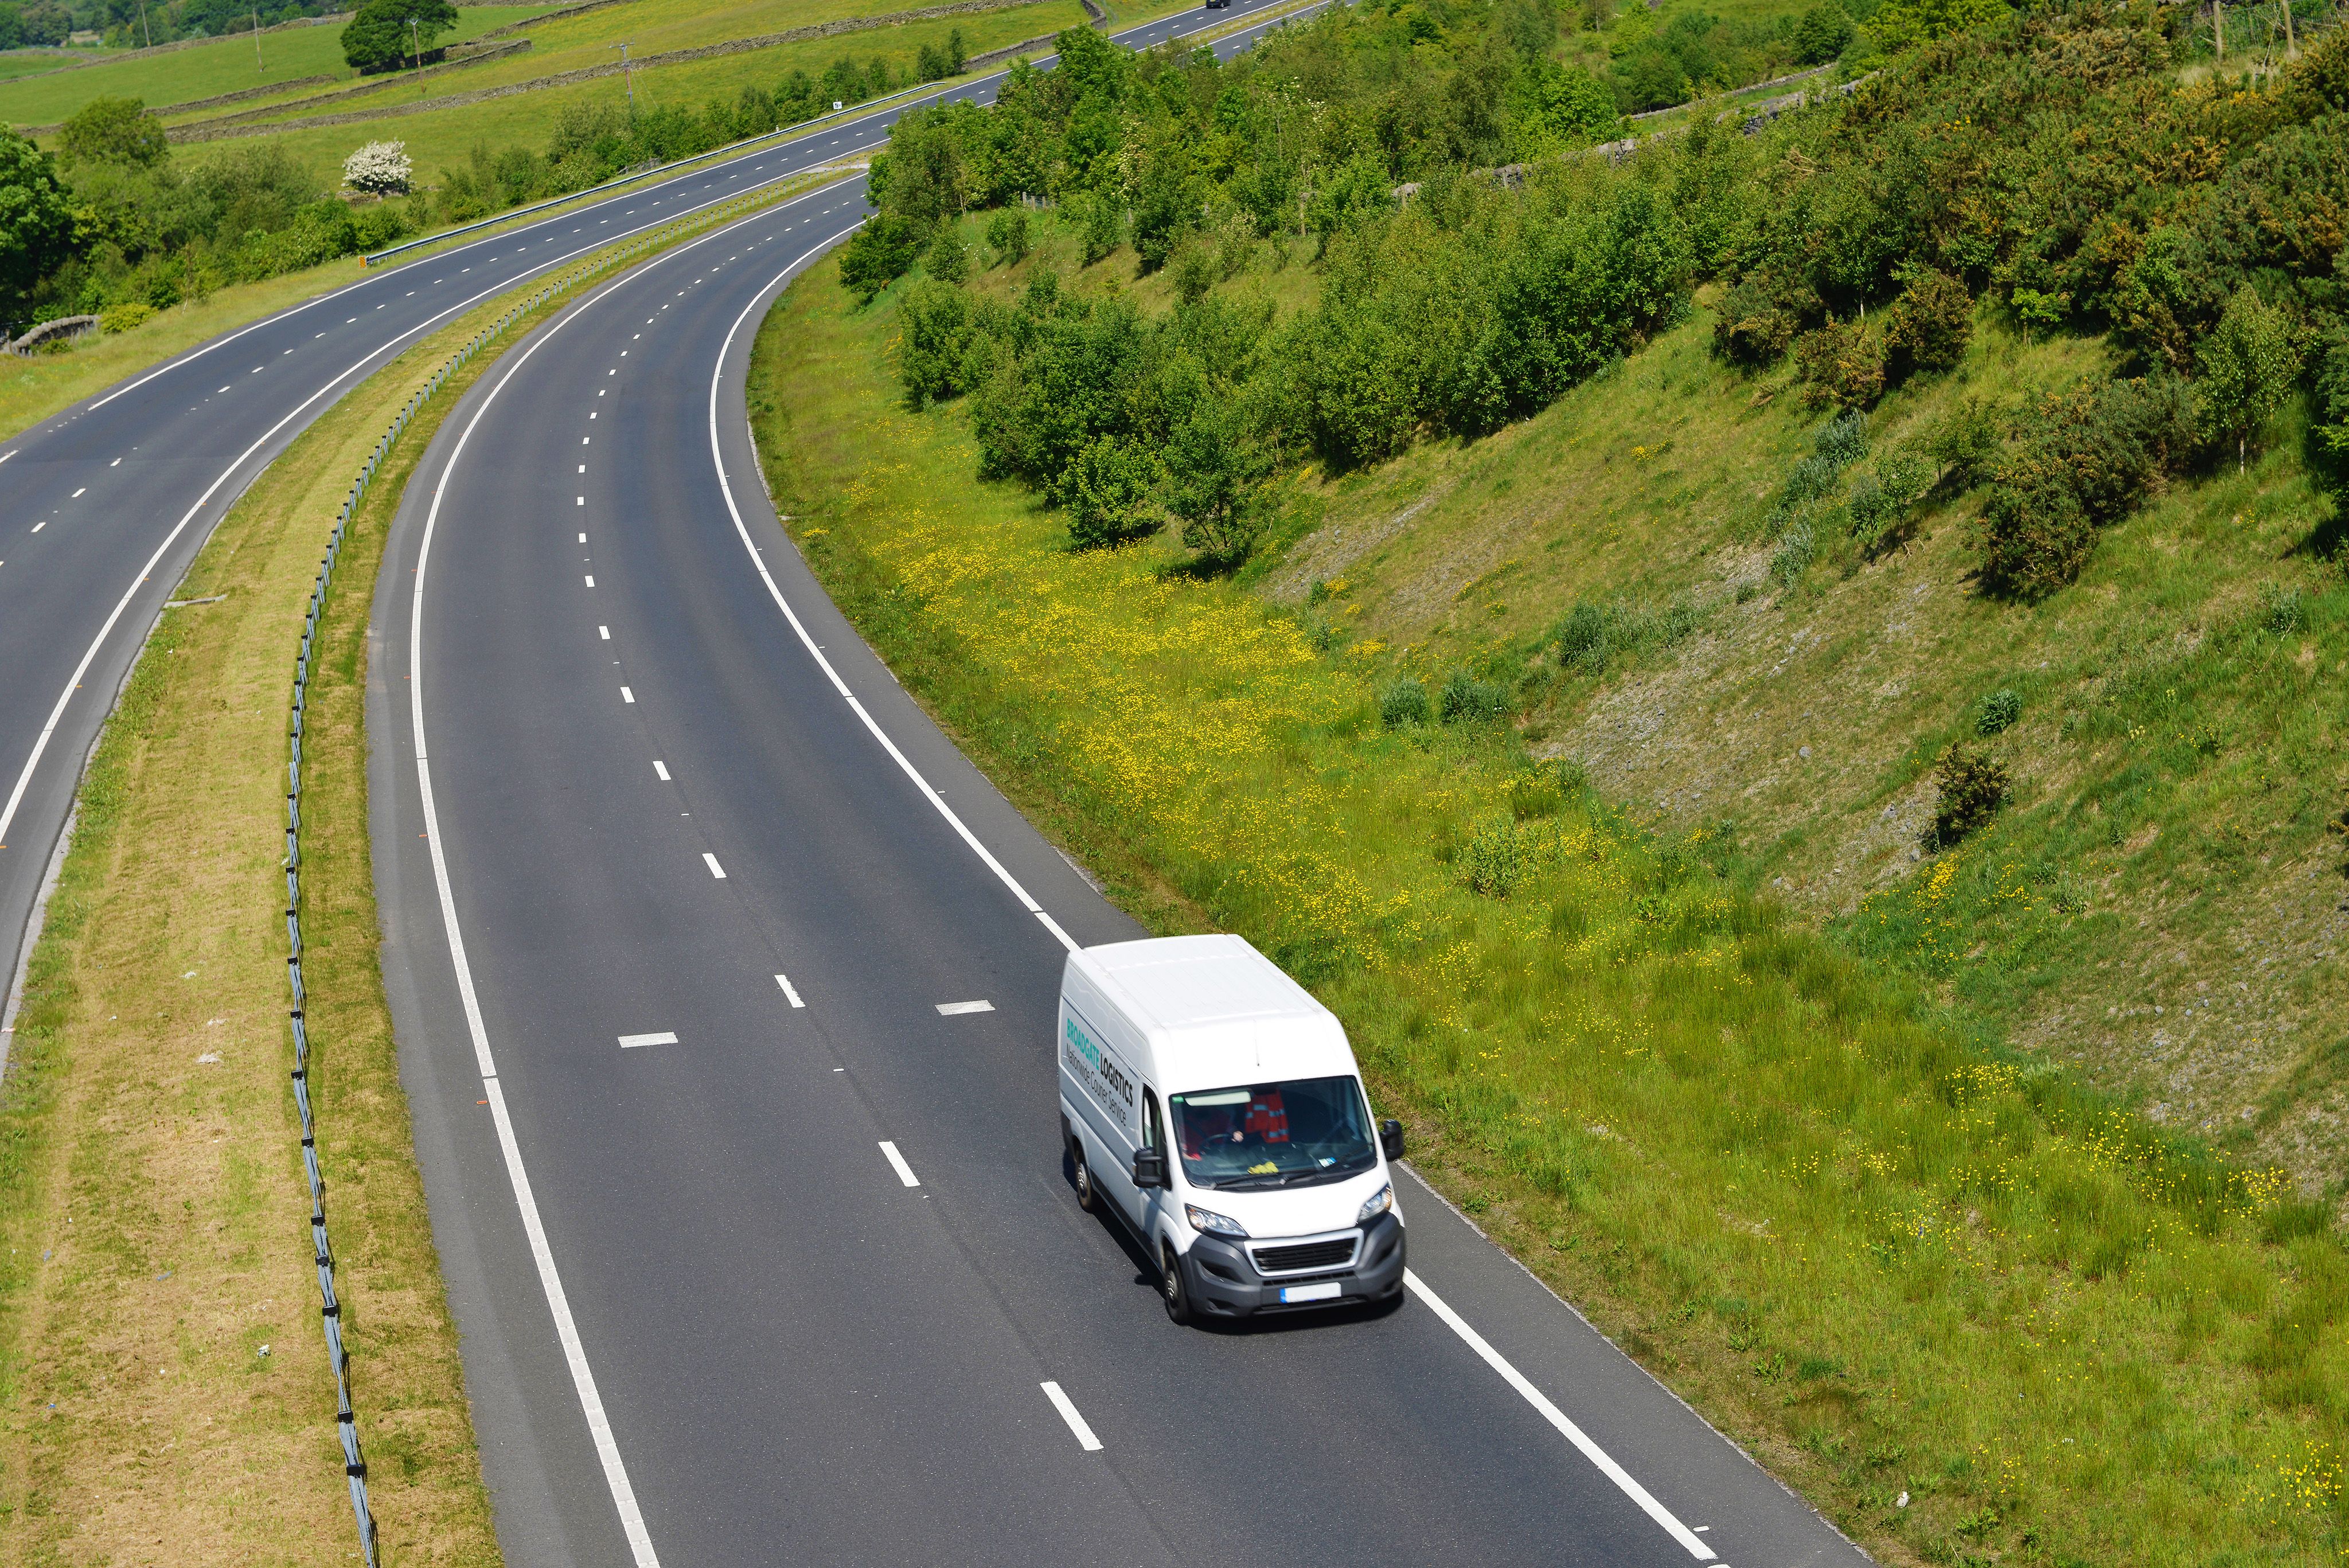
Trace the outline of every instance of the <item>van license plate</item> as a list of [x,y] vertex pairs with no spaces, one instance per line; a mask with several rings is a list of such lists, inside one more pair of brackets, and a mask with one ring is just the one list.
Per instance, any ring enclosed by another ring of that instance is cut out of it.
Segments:
[[1283,1303],[1294,1303],[1338,1298],[1341,1293],[1340,1282],[1329,1281],[1319,1282],[1285,1287],[1280,1290],[1279,1298]]

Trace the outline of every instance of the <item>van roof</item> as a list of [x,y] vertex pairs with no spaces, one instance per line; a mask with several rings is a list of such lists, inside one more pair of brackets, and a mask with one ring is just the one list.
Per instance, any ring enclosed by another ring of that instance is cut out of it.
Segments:
[[1081,973],[1148,1039],[1169,1093],[1240,1082],[1262,1075],[1285,1078],[1356,1073],[1352,1056],[1335,1014],[1241,937],[1220,934],[1137,940],[1083,949],[1071,955],[1070,967]]

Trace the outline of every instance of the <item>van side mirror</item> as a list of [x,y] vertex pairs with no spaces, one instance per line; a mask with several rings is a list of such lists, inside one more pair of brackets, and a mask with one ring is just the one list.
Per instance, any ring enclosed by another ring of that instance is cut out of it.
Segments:
[[1403,1157],[1405,1149],[1404,1129],[1400,1120],[1389,1119],[1381,1123],[1380,1138],[1382,1154],[1390,1161],[1399,1160]]
[[1137,1151],[1133,1159],[1132,1175],[1134,1185],[1139,1189],[1164,1189],[1170,1185],[1164,1155],[1157,1149],[1145,1147]]

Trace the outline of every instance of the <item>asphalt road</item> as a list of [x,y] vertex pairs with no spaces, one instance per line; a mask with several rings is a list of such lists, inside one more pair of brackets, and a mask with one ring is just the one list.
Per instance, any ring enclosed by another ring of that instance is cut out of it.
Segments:
[[[882,144],[899,112],[936,99],[992,101],[1001,72],[866,113],[798,140],[763,141],[728,160],[381,269],[359,283],[229,334],[0,442],[0,997],[11,994],[27,925],[98,729],[149,631],[209,533],[248,484],[336,399],[416,339],[480,302],[616,240]],[[1237,0],[1228,11],[1183,13],[1115,36],[1139,48],[1282,2]]]
[[1216,1333],[1170,1325],[1145,1263],[1114,1225],[1080,1213],[1059,1151],[1052,1030],[1063,948],[1138,936],[952,747],[824,598],[763,495],[743,416],[750,339],[783,281],[865,215],[855,183],[737,223],[604,286],[512,349],[443,424],[397,520],[375,609],[369,728],[383,955],[431,1209],[507,1561],[520,1565],[745,1563],[1167,1563],[1204,1561],[1780,1565],[1864,1563],[1853,1547],[1414,1180],[1402,1184],[1413,1286],[1400,1306]]

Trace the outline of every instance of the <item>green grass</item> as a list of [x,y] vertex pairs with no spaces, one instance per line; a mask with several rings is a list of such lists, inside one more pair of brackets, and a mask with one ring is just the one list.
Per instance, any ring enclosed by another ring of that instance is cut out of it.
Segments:
[[[0,84],[0,120],[22,126],[61,122],[84,104],[99,96],[138,97],[153,109],[269,84],[324,75],[356,81],[358,74],[344,63],[339,26],[319,26],[261,34],[257,61],[254,37],[250,35],[221,38],[193,48],[102,64],[26,81]],[[543,5],[460,7],[458,26],[440,39],[444,43],[460,41],[551,8]]]
[[[2335,1561],[2344,1544],[2341,1461],[2349,1446],[2349,1256],[2279,1173],[2231,1165],[2116,1107],[2046,1061],[1968,1041],[1923,981],[1853,956],[1712,869],[1716,828],[1632,815],[1499,727],[1381,729],[1375,699],[1404,639],[1434,675],[1575,582],[1702,582],[1714,556],[1761,553],[1733,500],[1764,487],[1809,422],[1746,384],[1715,385],[1692,336],[1676,336],[1520,431],[1288,497],[1298,553],[1330,546],[1319,510],[1361,545],[1349,586],[1306,614],[1265,603],[1282,576],[1198,583],[1164,538],[1113,553],[1070,554],[1061,519],[1014,487],[981,483],[958,409],[905,412],[889,368],[895,295],[860,313],[826,267],[792,289],[761,333],[750,395],[767,473],[803,551],[866,636],[1010,794],[1155,929],[1237,929],[1310,982],[1344,1019],[1382,1102],[1411,1121],[1421,1167],[1501,1242],[1886,1561],[2200,1563]],[[1778,652],[1842,583],[1833,552],[1784,608],[1758,597],[1712,612]],[[1803,672],[1815,714],[1867,689]],[[2078,356],[2003,344],[2001,354],[2047,368]],[[1639,407],[1644,441],[1594,423]],[[1646,670],[1723,628],[1635,657]],[[1590,692],[1557,691],[1561,724]],[[1297,286],[1251,273],[1238,287]]]

